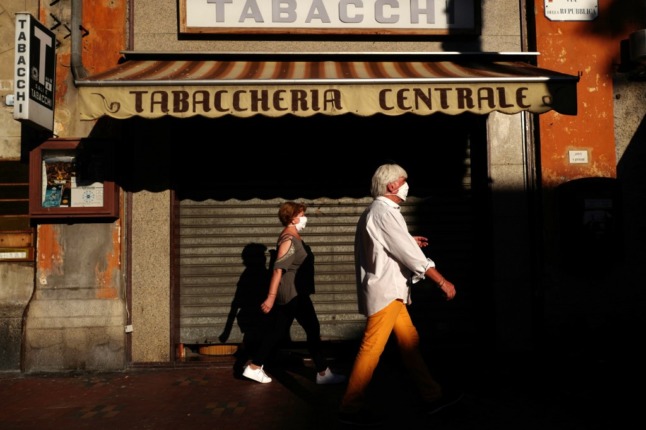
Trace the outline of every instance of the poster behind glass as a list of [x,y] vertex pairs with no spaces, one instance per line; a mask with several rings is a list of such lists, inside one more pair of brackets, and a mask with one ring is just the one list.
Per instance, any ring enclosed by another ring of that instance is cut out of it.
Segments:
[[74,150],[45,150],[42,154],[42,207],[47,208],[102,207],[104,203],[103,195],[104,189],[104,184],[100,177],[100,173],[86,163],[80,163]]

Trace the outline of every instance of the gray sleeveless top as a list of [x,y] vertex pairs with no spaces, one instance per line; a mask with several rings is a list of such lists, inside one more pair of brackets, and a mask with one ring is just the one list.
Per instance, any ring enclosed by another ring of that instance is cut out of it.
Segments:
[[286,304],[300,294],[314,294],[314,256],[310,248],[302,240],[290,235],[284,235],[279,238],[279,243],[284,240],[291,240],[291,245],[287,253],[283,256],[278,258],[274,264],[274,269],[282,269],[283,273],[277,294],[276,303],[280,305]]

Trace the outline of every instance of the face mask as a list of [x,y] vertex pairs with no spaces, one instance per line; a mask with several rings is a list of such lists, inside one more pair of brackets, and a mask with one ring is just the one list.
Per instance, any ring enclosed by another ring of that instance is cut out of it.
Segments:
[[306,226],[307,222],[307,218],[306,216],[302,216],[299,218],[299,222],[296,224],[295,225],[296,230],[299,232],[303,230]]
[[409,186],[407,182],[404,182],[400,187],[395,195],[401,199],[402,201],[406,201],[409,189]]

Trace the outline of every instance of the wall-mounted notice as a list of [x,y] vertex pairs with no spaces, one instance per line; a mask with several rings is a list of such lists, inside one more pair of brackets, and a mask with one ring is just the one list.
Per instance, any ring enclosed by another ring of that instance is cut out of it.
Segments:
[[597,18],[598,14],[598,0],[544,0],[544,10],[546,18],[552,21],[591,21]]

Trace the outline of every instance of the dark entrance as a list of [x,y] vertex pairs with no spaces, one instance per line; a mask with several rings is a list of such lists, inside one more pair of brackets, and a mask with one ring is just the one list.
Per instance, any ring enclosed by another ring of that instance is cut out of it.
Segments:
[[[369,201],[370,177],[378,165],[391,161],[401,164],[409,173],[412,198],[402,208],[413,233],[430,237],[427,253],[458,286],[460,300],[446,303],[431,283],[415,286],[411,311],[424,338],[470,346],[486,337],[488,316],[492,313],[485,254],[490,255],[488,204],[486,116],[468,115],[450,116],[438,114],[427,117],[410,115],[361,117],[350,115],[303,118],[288,116],[279,118],[255,117],[246,119],[231,117],[214,120],[200,118],[173,120],[173,170],[178,212],[175,233],[177,247],[175,292],[177,307],[173,318],[178,325],[177,343],[218,343],[217,337],[224,325],[237,280],[244,269],[240,255],[245,245],[256,241],[272,248],[279,229],[276,213],[279,202],[288,199],[302,200],[310,206],[307,240],[317,256],[317,293],[313,298],[321,320],[323,337],[327,340],[346,340],[360,333],[364,319],[356,311],[352,247],[356,219]],[[291,336],[298,341],[301,335],[297,326]],[[235,331],[229,340],[237,341]]]

